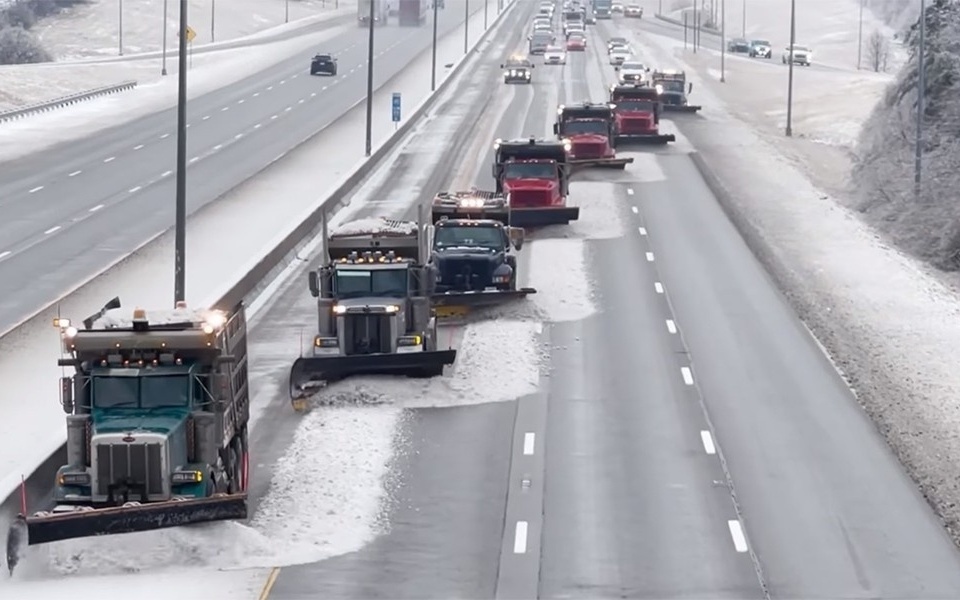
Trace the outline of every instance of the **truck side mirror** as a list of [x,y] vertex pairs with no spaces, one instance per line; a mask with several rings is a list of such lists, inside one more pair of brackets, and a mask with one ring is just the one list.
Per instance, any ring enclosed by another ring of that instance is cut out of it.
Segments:
[[524,241],[524,229],[519,227],[509,227],[509,237],[514,247],[518,252],[522,249]]
[[647,68],[646,66],[645,71],[649,73],[650,72],[650,68],[648,66]]
[[69,376],[60,377],[61,404],[65,414],[73,414],[74,409],[73,388],[73,378]]
[[693,85],[692,81],[691,83],[688,84],[688,94],[691,93],[692,93]]
[[310,292],[313,297],[319,297],[320,293],[319,276],[317,270],[311,270],[308,274],[308,283]]
[[502,64],[500,66],[501,69],[505,68],[505,66],[506,65]]
[[559,125],[558,123],[554,123],[553,126],[553,132],[555,135],[559,135]]
[[620,66],[615,66],[615,71],[618,72],[620,71]]

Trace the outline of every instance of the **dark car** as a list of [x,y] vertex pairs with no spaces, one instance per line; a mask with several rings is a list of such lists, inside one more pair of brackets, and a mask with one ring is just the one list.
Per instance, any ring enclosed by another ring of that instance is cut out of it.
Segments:
[[489,219],[443,219],[436,224],[432,259],[438,268],[437,292],[442,293],[450,291],[480,291],[492,288],[500,290],[517,290],[516,275],[517,271],[516,256],[510,254],[511,241],[508,229],[500,221]]
[[750,43],[749,56],[751,57],[768,59],[772,58],[772,46],[769,41],[763,40],[752,40]]
[[337,59],[328,54],[318,54],[313,57],[311,64],[310,73],[312,75],[316,75],[320,74],[333,76],[337,75]]
[[749,40],[738,38],[728,42],[727,47],[727,52],[747,54],[750,52],[751,46]]
[[512,58],[506,63],[501,65],[501,68],[504,69],[504,83],[508,84],[517,83],[530,84],[532,77],[531,70],[535,67],[530,60],[523,58]]

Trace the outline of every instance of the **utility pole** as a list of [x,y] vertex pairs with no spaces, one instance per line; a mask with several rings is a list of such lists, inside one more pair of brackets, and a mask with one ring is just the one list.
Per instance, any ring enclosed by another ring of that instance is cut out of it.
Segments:
[[484,0],[484,30],[486,31],[488,28],[488,1],[490,0]]
[[860,70],[861,68],[862,46],[863,18],[864,0],[860,0],[859,5],[859,15],[858,38],[858,46],[857,65],[857,69]]
[[216,0],[211,0],[211,42],[215,42],[215,18],[216,10],[215,12],[216,4]]
[[123,0],[119,0],[118,5],[118,19],[119,41],[119,56],[123,56]]
[[176,190],[175,245],[175,302],[185,301],[185,257],[186,211],[187,123],[186,111],[187,95],[187,47],[188,11],[187,0],[180,0],[178,74],[178,104]]
[[922,130],[925,92],[925,23],[926,19],[925,0],[921,0],[919,44],[918,49],[919,60],[918,69],[916,130],[915,151],[915,196],[918,201],[921,195],[922,153]]
[[437,38],[438,16],[438,4],[440,0],[433,0],[433,4],[432,45],[432,57],[431,80],[431,92],[436,91],[436,78],[437,56]]
[[793,55],[795,40],[795,0],[791,0],[790,38],[790,46],[788,52],[789,69],[788,78],[788,90],[787,111],[785,135],[788,137],[792,137],[792,111],[794,60]]
[[[289,4],[289,0],[285,0],[285,23],[289,23],[289,10],[290,6]],[[371,14],[371,18],[372,20],[372,16]]]
[[658,0],[658,6],[657,15],[662,15],[662,0]]
[[725,53],[726,49],[725,26],[725,0],[721,0],[721,13],[720,17],[721,25],[721,75],[720,82],[725,82]]
[[469,0],[466,0],[465,5],[464,35],[464,54],[466,55],[469,50],[469,18],[470,14],[469,9]]
[[379,4],[386,0],[369,0],[370,4],[368,39],[368,61],[367,84],[366,117],[365,157],[370,157],[372,152],[372,125],[373,81],[374,53],[374,40],[375,12],[375,7],[379,9]]
[[747,18],[746,17],[747,11],[746,0],[743,0],[742,5],[742,32],[741,37],[746,38],[746,22]]
[[168,0],[164,0],[163,7],[163,24],[162,47],[162,66],[161,75],[164,76],[168,75],[167,68],[167,39],[168,17]]

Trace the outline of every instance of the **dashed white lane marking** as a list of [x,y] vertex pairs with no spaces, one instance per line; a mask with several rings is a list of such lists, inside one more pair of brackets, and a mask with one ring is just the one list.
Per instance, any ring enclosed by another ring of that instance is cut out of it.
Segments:
[[145,145],[143,144],[139,144],[132,149],[136,150],[134,151],[142,149]]
[[682,367],[681,372],[684,383],[689,386],[693,385],[694,381],[693,377],[692,372],[689,367]]
[[260,93],[261,92],[255,92],[253,95],[253,97],[259,97]]
[[225,106],[221,108],[221,112],[225,112],[229,110],[229,106]]
[[44,234],[47,235],[51,234],[61,229],[61,226],[58,225],[51,228],[45,231]]
[[292,110],[292,107],[286,107],[285,110],[285,112],[288,112]]
[[323,86],[321,90],[322,91],[324,91],[328,89],[328,86]]
[[272,115],[271,118],[271,120],[274,120],[278,118],[278,115]]
[[281,80],[280,83],[280,85],[284,85],[286,82],[286,80]]
[[527,545],[527,539],[528,523],[525,521],[518,521],[515,529],[514,552],[516,554],[522,554],[526,553]]
[[628,188],[627,190],[627,194],[630,195],[634,195],[634,191],[632,188]]
[[191,127],[191,123],[190,125],[189,123],[185,125],[185,128],[188,129]]
[[165,133],[160,136],[160,139],[165,139],[169,137],[170,135],[169,133]]
[[213,147],[214,152],[215,151],[218,151],[222,149],[222,144],[219,144]]
[[234,136],[235,141],[236,140],[238,140],[242,138],[244,134],[241,133]]
[[198,157],[192,157],[189,161],[189,163],[193,163],[199,160],[200,157],[196,156]]
[[663,294],[664,290],[663,285],[659,282],[655,282],[654,286],[657,293],[659,294]]
[[638,214],[638,209],[636,206],[632,206],[631,209],[634,214]]
[[316,92],[312,92],[310,97],[316,97],[317,93]]
[[254,129],[259,129],[262,125],[259,123],[254,126]]
[[5,252],[0,252],[0,259],[2,259],[8,256],[13,252],[9,251],[3,251]]
[[534,454],[535,444],[535,433],[531,432],[527,432],[524,436],[523,454],[528,456]]
[[210,115],[205,115],[207,116],[202,117],[202,120],[205,121],[210,119],[211,118]]
[[716,454],[716,449],[711,435],[709,431],[705,430],[701,430],[700,434],[701,438],[705,451],[708,455],[712,455]]
[[268,86],[267,90],[270,91],[268,90],[273,90],[273,86]]
[[241,104],[245,103],[245,99],[241,99],[236,103]]
[[115,160],[117,158],[115,157],[109,157],[103,160],[104,163],[109,163]]
[[134,187],[129,189],[128,192],[129,193],[135,193],[141,190],[142,188],[142,186],[136,186]]
[[89,209],[89,212],[95,212],[103,208],[104,208],[105,205],[104,204],[100,204],[98,205],[93,207]]
[[744,553],[748,551],[747,542],[740,523],[739,520],[729,520],[728,525],[736,551],[740,553]]
[[29,190],[29,193],[35,193],[45,188],[41,185]]
[[73,172],[68,175],[69,177],[73,177],[78,175],[82,173],[82,170],[78,170]]
[[670,334],[675,334],[677,333],[677,329],[676,325],[674,321],[670,319],[666,319],[666,325],[668,330]]
[[639,227],[638,230],[640,234],[640,235],[645,236],[647,235],[647,231],[646,228],[643,227]]
[[654,254],[651,252],[646,252],[646,260],[649,262],[653,262],[654,260]]
[[298,104],[301,104],[305,102],[305,99],[299,99],[298,102]]
[[170,176],[173,172],[172,170],[168,170],[161,174],[161,178]]

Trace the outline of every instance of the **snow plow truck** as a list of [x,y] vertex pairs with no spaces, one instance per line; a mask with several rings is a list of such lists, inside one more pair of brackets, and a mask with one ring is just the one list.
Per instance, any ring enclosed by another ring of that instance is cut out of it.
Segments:
[[532,138],[513,140],[496,140],[493,173],[496,184],[496,193],[506,197],[509,208],[511,226],[524,228],[566,224],[579,218],[579,207],[567,206],[570,169],[568,158],[571,144],[558,141]]
[[439,192],[432,202],[431,261],[437,268],[436,290],[433,300],[439,317],[463,316],[475,309],[492,306],[519,299],[536,292],[533,288],[518,288],[517,257],[510,250],[521,251],[524,239],[524,229],[510,226],[510,210],[504,195],[488,191],[472,190],[460,192]]
[[612,105],[603,103],[593,103],[585,102],[580,104],[567,106],[559,105],[557,120],[553,127],[554,132],[563,142],[569,142],[568,162],[573,168],[584,167],[601,167],[625,170],[626,165],[634,162],[634,158],[617,158],[615,151],[615,118]]
[[659,94],[662,102],[662,108],[664,112],[671,112],[694,113],[700,111],[702,107],[698,105],[689,105],[687,95],[692,92],[693,82],[687,84],[684,71],[666,70],[664,71],[655,71],[652,76],[652,84]]
[[11,573],[26,546],[76,538],[146,531],[214,521],[247,518],[249,396],[245,313],[241,305],[230,312],[188,309],[182,302],[173,310],[122,310],[116,297],[78,327],[63,318],[53,321],[60,332],[64,353],[58,364],[75,372],[60,379],[61,404],[67,416],[67,463],[58,469],[53,492],[53,509],[28,516],[25,484],[21,491],[21,513],[8,532],[7,561]]
[[437,321],[432,303],[437,277],[434,265],[428,263],[429,250],[418,222],[374,218],[347,223],[331,232],[324,231],[327,255],[323,265],[308,273],[310,294],[318,300],[318,333],[313,337],[312,356],[302,356],[295,361],[290,372],[290,395],[295,410],[306,409],[306,400],[318,386],[353,375],[386,374],[431,377],[441,375],[445,366],[453,363],[456,357],[456,349],[438,350]]
[[660,114],[662,109],[662,100],[657,89],[642,84],[636,85],[611,85],[609,102],[614,105],[614,112],[616,121],[615,142],[618,146],[622,144],[656,144],[661,145],[675,141],[675,135],[659,133]]

